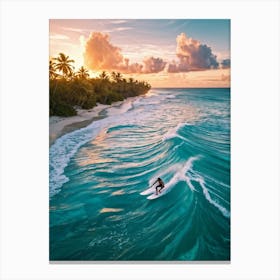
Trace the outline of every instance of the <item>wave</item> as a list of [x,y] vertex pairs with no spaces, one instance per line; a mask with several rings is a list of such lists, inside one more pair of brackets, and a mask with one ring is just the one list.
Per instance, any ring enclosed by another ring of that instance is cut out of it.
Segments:
[[[161,90],[150,96],[147,95],[128,100],[102,112],[105,118],[94,122],[87,127],[65,135],[57,140],[50,148],[50,204],[52,208],[50,219],[51,231],[56,232],[62,224],[65,230],[60,236],[52,234],[52,256],[70,259],[78,259],[82,256],[89,260],[111,259],[118,260],[153,259],[168,260],[172,259],[195,260],[205,259],[210,260],[217,259],[228,260],[230,251],[230,162],[228,147],[229,139],[228,128],[223,123],[229,119],[221,120],[215,114],[208,116],[210,121],[200,117],[209,106],[204,93],[199,95],[191,92],[187,94],[182,90]],[[159,176],[166,186],[157,197],[154,188],[146,190]],[[69,240],[68,231],[77,245],[74,249],[60,250],[65,240]],[[94,238],[88,241],[91,249],[85,247],[83,237],[90,231],[94,231]],[[150,201],[152,195],[160,200]],[[151,253],[150,247],[158,247]],[[111,248],[109,254],[105,248]],[[62,218],[57,220],[58,213]],[[64,210],[65,204],[70,206]]]
[[179,123],[177,126],[170,129],[169,129],[167,133],[162,136],[162,141],[168,140],[173,138],[177,138],[176,137],[183,139],[181,140],[187,140],[187,139],[179,135],[178,132],[180,129],[186,126],[188,126],[192,124],[186,122],[184,123]]
[[131,98],[130,98],[123,102],[119,102],[122,104],[118,105],[115,104],[115,105],[111,107],[106,110],[108,116],[114,116],[126,113],[127,112],[131,109],[133,108],[133,103],[135,99],[135,97]]
[[139,128],[139,126],[132,124],[128,124],[126,125],[119,125],[108,128],[107,133],[111,133],[111,132],[123,129],[132,128]]
[[230,217],[230,213],[226,208],[222,206],[218,203],[212,199],[207,188],[206,187],[203,179],[201,178],[199,178],[198,181],[200,185],[202,188],[205,198],[213,205],[227,218],[229,218]]
[[204,196],[208,202],[214,206],[227,218],[231,217],[230,216],[230,213],[226,208],[222,206],[217,202],[211,198],[210,194],[205,184],[205,182],[203,178],[199,175],[196,173],[195,172],[195,176],[191,176],[190,179],[199,183],[199,184],[202,189]]
[[109,108],[105,109],[107,117],[103,119],[95,121],[88,126],[64,135],[56,140],[49,150],[49,163],[50,167],[49,174],[49,191],[50,197],[58,193],[64,184],[70,180],[68,178],[64,173],[65,168],[67,167],[71,159],[82,146],[92,139],[96,138],[102,130],[109,132],[131,126],[140,127],[144,118],[152,119],[151,118],[153,114],[146,113],[144,117],[140,109],[134,109],[134,102],[139,103],[144,102],[143,105],[145,105],[151,101],[146,99],[153,99],[153,94],[149,98],[145,98],[145,102],[143,97],[134,97],[126,99],[122,104],[118,103]]
[[100,131],[103,123],[104,123],[102,119],[101,121],[96,121],[93,126],[91,125],[89,126],[65,135],[56,140],[54,144],[50,147],[49,154],[49,163],[50,165],[49,178],[50,198],[61,190],[60,189],[69,179],[65,176],[64,171],[71,159],[75,154],[79,148],[87,142],[92,137]]
[[[198,159],[199,159],[198,155],[197,157],[190,157],[185,164],[175,164],[164,171],[159,172],[154,175],[149,181],[149,185],[151,185],[155,182],[158,177],[163,178],[163,181],[165,181],[165,184],[164,193],[168,193],[178,182],[182,181],[189,182],[189,179],[186,174],[192,167],[194,161]],[[191,184],[187,184],[193,192],[194,188]],[[164,178],[169,178],[167,179]]]
[[49,163],[50,167],[49,174],[49,191],[50,197],[58,193],[63,185],[70,180],[65,176],[64,171],[71,159],[76,153],[80,147],[87,143],[90,140],[96,137],[105,128],[119,123],[125,121],[125,117],[124,114],[128,112],[132,107],[133,99],[129,99],[124,102],[121,106],[113,107],[106,109],[109,114],[109,116],[103,119],[95,121],[88,126],[64,135],[56,140],[54,144],[50,147],[49,152]]
[[[155,182],[158,177],[162,177],[165,182],[165,187],[162,192],[162,195],[164,195],[172,190],[173,187],[178,183],[182,181],[186,182],[186,185],[191,189],[189,190],[198,192],[192,183],[194,181],[198,182],[203,192],[204,196],[208,202],[217,208],[226,218],[230,218],[230,212],[226,208],[222,206],[216,201],[212,199],[208,190],[205,184],[203,177],[196,172],[193,168],[193,162],[199,159],[201,156],[197,156],[193,157],[190,157],[185,164],[181,165],[180,164],[176,164],[168,168],[164,171],[159,172],[154,175],[149,181],[149,185],[151,185]],[[140,194],[144,195],[151,194],[154,188],[150,188]],[[168,175],[174,173],[168,180],[164,180]]]
[[176,98],[176,96],[171,94],[169,95],[168,96],[167,94],[166,99],[171,99]]

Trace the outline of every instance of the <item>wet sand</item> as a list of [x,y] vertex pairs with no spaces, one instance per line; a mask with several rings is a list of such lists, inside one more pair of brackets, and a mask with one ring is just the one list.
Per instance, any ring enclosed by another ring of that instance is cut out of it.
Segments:
[[78,109],[77,111],[77,115],[72,117],[65,117],[51,116],[49,119],[49,146],[50,146],[54,143],[56,139],[68,133],[81,128],[85,127],[94,121],[104,118],[105,117],[99,114],[105,109],[111,106],[112,105],[108,105],[98,104],[97,106],[93,108],[88,110]]

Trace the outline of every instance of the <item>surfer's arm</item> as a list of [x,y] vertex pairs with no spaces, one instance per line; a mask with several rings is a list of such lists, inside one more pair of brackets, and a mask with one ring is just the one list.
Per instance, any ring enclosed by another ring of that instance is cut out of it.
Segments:
[[157,183],[157,179],[151,186],[151,187]]

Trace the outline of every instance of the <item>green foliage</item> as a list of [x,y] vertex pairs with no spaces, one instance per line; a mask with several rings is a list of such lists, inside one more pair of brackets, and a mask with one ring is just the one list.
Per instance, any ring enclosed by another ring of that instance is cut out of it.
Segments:
[[107,104],[109,105],[113,103],[113,102],[120,101],[124,100],[124,99],[123,95],[117,92],[111,91],[106,91],[108,92],[100,93],[97,96],[97,102],[101,103],[102,104]]
[[[77,113],[73,106],[79,106],[84,109],[89,109],[95,107],[96,103],[107,104],[111,104],[117,101],[121,101],[128,97],[130,97],[145,94],[151,87],[147,82],[140,82],[131,78],[127,80],[123,78],[121,73],[117,73],[113,72],[111,75],[112,80],[109,79],[109,76],[104,70],[98,78],[89,78],[88,71],[83,67],[80,68],[77,73],[73,73],[71,64],[73,61],[63,54],[59,54],[59,58],[53,59],[58,62],[53,64],[50,60],[49,72],[50,72],[49,78],[50,110],[50,115],[65,116],[72,116],[77,114]],[[61,76],[56,70],[62,72]]]
[[60,103],[56,104],[55,108],[50,110],[51,114],[58,116],[73,116],[77,115],[77,113],[75,109],[70,105],[65,103]]

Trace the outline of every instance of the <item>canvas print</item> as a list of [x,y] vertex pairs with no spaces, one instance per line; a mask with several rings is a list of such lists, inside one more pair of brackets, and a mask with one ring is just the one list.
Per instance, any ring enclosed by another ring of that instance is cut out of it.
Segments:
[[50,19],[49,27],[49,261],[230,261],[230,230],[230,19]]

